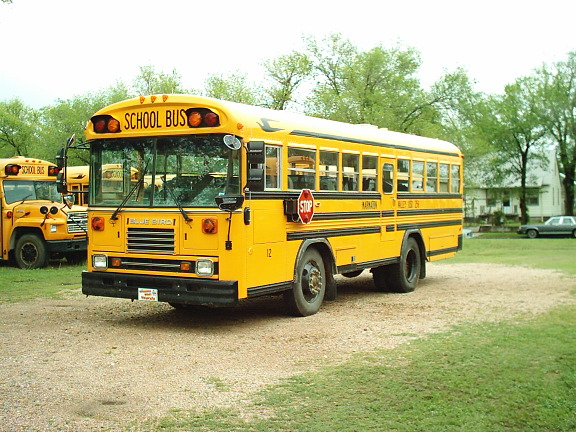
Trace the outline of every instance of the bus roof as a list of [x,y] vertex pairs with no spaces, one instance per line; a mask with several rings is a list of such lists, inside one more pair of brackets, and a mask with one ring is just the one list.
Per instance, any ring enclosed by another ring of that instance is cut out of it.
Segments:
[[[276,110],[199,96],[173,94],[169,95],[155,95],[127,100],[109,106],[97,112],[95,116],[106,114],[114,116],[121,122],[128,111],[141,111],[157,109],[203,107],[217,111],[221,117],[228,121],[228,134],[231,125],[238,126],[237,135],[262,140],[285,140],[289,142],[300,137],[309,137],[347,142],[405,149],[458,156],[462,154],[454,144],[441,140],[387,130],[371,125],[350,124],[305,115],[297,112]],[[190,133],[190,128],[174,128],[169,132],[175,134]],[[88,139],[94,139],[98,136],[87,126],[86,135]],[[122,136],[140,136],[142,132],[125,131]],[[108,137],[119,138],[119,135],[107,134]],[[152,130],[143,133],[156,133]]]

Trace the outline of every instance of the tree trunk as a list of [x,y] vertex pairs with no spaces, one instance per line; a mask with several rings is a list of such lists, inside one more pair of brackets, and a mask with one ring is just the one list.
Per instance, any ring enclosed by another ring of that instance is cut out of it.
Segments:
[[565,208],[564,215],[574,215],[574,209],[575,191],[574,182],[575,180],[574,171],[569,172],[565,172],[565,176],[563,180],[563,183],[565,195]]

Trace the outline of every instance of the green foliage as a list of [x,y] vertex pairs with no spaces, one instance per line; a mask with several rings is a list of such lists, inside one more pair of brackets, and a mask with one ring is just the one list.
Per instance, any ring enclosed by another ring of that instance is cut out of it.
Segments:
[[312,64],[305,54],[293,51],[291,54],[280,56],[273,60],[266,61],[264,65],[268,75],[273,82],[272,86],[265,90],[269,97],[266,105],[273,109],[281,110],[286,109],[289,103],[294,101],[294,95],[299,86],[310,76],[312,69]]
[[0,266],[0,304],[30,300],[38,298],[60,298],[70,292],[77,292],[81,286],[81,271],[85,268],[85,264],[75,265],[70,265],[65,262],[59,261],[52,261],[48,268],[31,270],[25,270],[10,266],[6,264]]
[[28,107],[19,99],[14,99],[6,102],[0,102],[0,157],[9,157],[17,155],[26,156],[36,156],[30,153],[37,144],[38,112]]
[[258,105],[260,102],[257,88],[249,83],[246,74],[236,73],[227,76],[213,74],[205,81],[205,92],[206,96],[229,101],[254,105]]

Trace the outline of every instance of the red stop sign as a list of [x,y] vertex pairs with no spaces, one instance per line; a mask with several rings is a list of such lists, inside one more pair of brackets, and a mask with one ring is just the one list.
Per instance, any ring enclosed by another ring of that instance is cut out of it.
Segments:
[[301,222],[305,224],[310,223],[314,215],[314,198],[310,189],[303,189],[300,194],[298,198],[298,214]]

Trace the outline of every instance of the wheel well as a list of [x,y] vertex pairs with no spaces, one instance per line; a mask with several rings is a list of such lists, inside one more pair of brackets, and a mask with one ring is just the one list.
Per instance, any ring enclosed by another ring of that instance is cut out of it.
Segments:
[[[336,283],[334,276],[337,272],[336,267],[336,263],[330,243],[325,239],[309,239],[302,243],[298,252],[295,263],[295,269],[298,262],[307,250],[311,248],[316,249],[322,257],[325,267],[326,277],[327,279],[325,300],[332,300],[336,299]],[[294,276],[294,281],[298,283],[299,274],[298,276],[296,270]]]
[[10,251],[13,251],[16,245],[17,240],[22,236],[26,234],[35,234],[40,238],[44,240],[44,236],[42,232],[39,228],[27,227],[22,227],[14,230],[10,239],[9,247]]
[[407,232],[405,236],[404,241],[405,243],[409,238],[413,238],[417,242],[419,249],[421,261],[420,275],[420,279],[424,279],[426,276],[426,263],[427,259],[426,248],[422,235],[420,231],[413,231],[411,232]]

